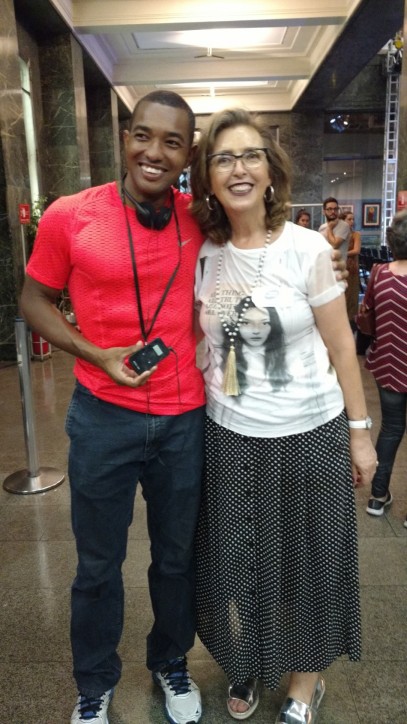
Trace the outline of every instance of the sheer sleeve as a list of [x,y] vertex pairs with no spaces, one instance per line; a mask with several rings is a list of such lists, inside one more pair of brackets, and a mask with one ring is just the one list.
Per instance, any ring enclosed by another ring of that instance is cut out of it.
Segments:
[[311,306],[320,306],[329,302],[343,294],[346,288],[346,283],[336,281],[335,273],[333,269],[330,248],[325,248],[316,254],[310,266],[308,277],[308,301]]

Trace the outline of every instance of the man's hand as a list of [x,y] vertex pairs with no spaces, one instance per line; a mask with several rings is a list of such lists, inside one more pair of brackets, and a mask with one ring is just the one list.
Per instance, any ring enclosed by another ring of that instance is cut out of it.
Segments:
[[349,275],[349,273],[346,268],[346,261],[342,257],[338,249],[332,249],[331,256],[333,269],[334,269],[337,281],[341,281],[346,282]]
[[339,220],[337,217],[336,219],[332,220],[327,223],[328,228],[332,231],[337,225]]
[[114,347],[106,349],[100,349],[97,361],[98,366],[106,372],[117,384],[134,388],[144,385],[152,374],[156,371],[157,366],[152,367],[151,369],[139,375],[126,364],[126,362],[129,356],[143,347],[143,342],[139,341],[137,344],[129,347]]

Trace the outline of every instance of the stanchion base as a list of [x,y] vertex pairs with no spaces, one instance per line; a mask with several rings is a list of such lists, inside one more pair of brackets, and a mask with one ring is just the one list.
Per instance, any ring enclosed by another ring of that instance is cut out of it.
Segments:
[[32,476],[27,469],[20,470],[10,475],[4,480],[3,487],[6,491],[17,494],[32,494],[45,492],[60,485],[64,481],[65,475],[60,471],[54,468],[48,467],[40,467],[38,475]]

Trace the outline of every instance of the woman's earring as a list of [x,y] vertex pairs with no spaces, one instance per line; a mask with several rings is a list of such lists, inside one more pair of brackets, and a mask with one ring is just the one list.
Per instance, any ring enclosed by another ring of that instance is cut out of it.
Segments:
[[272,185],[268,186],[265,192],[263,197],[265,202],[269,204],[273,202],[274,198],[274,189]]
[[211,195],[207,194],[205,198],[207,206],[210,212],[211,211],[215,211],[215,206],[212,206],[211,203]]

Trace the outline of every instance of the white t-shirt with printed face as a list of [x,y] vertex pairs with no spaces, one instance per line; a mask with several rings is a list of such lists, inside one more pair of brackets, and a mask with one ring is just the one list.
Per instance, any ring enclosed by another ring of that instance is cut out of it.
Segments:
[[[344,406],[343,397],[335,371],[330,363],[327,350],[315,324],[312,307],[325,304],[343,294],[344,285],[336,281],[331,262],[331,247],[318,233],[287,222],[280,237],[267,248],[259,285],[252,291],[263,249],[238,250],[229,241],[224,247],[219,289],[215,293],[220,247],[209,241],[204,242],[198,261],[196,279],[196,298],[200,306],[200,322],[205,335],[205,353],[202,365],[206,386],[208,415],[216,422],[236,432],[256,437],[278,437],[307,431],[323,424],[340,414]],[[226,396],[222,391],[223,373],[230,340],[223,331],[219,314],[219,303],[232,328],[242,307],[239,302],[251,294],[252,302],[244,314],[236,336],[236,356],[241,392],[239,396]]]

